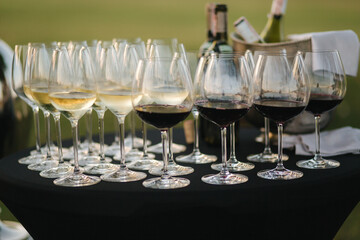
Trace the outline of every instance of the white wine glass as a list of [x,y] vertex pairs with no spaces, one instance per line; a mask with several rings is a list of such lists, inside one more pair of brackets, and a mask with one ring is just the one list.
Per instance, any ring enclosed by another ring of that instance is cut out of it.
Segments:
[[305,67],[301,54],[296,54],[293,61],[292,66],[288,60],[289,56],[285,53],[276,53],[271,52],[260,54],[255,67],[253,79],[254,83],[254,106],[257,111],[277,124],[278,128],[278,154],[277,165],[274,169],[264,170],[257,173],[258,177],[274,180],[288,180],[300,178],[304,175],[299,171],[286,169],[283,164],[282,153],[283,149],[282,145],[283,127],[284,123],[302,112],[308,104],[310,92],[309,83],[306,76]]
[[244,56],[236,54],[211,54],[208,60],[209,62],[205,70],[205,75],[200,81],[199,85],[196,89],[196,97],[195,104],[198,110],[203,117],[219,126],[221,130],[222,168],[218,174],[210,174],[206,175],[201,178],[205,183],[216,185],[227,185],[240,184],[248,181],[248,177],[244,175],[230,172],[227,165],[226,138],[227,127],[232,123],[242,118],[249,110],[252,105],[253,96],[252,91],[251,79],[248,73],[247,64]]
[[58,48],[53,51],[50,71],[49,84],[49,95],[51,104],[67,118],[71,122],[73,140],[74,160],[74,169],[73,173],[63,177],[54,180],[54,184],[61,186],[72,187],[79,187],[93,185],[100,182],[100,178],[95,176],[90,176],[83,174],[79,166],[78,151],[78,121],[88,110],[94,103],[96,99],[94,73],[92,67],[90,54],[87,48],[82,45],[78,57],[71,60],[70,59],[67,49],[63,47]]
[[[49,169],[58,166],[58,156],[56,156],[51,149],[52,142],[50,133],[50,120],[51,114],[48,108],[42,107],[44,106],[39,100],[41,93],[37,90],[35,88],[42,88],[35,85],[39,86],[42,84],[47,87],[47,83],[49,74],[50,66],[50,57],[47,51],[44,43],[32,43],[28,45],[28,59],[27,64],[25,67],[25,72],[27,75],[25,78],[24,87],[24,91],[28,98],[36,104],[43,111],[44,117],[45,126],[46,148],[46,154],[47,156],[45,161],[28,165],[28,169],[36,171],[41,171]],[[34,86],[35,94],[34,94],[30,86]],[[37,83],[42,82],[44,83]]]
[[50,127],[48,122],[47,125],[47,143],[48,151],[52,156],[53,160],[29,165],[29,169],[37,170],[41,170],[40,176],[47,178],[57,178],[71,173],[74,169],[70,165],[64,162],[62,148],[61,128],[60,121],[60,113],[54,108],[50,102],[48,91],[50,63],[50,58],[53,48],[46,48],[44,44],[34,44],[29,47],[30,53],[29,78],[25,85],[28,93],[30,94],[35,103],[43,110],[45,116],[51,114],[55,121],[58,153],[55,159],[52,152],[50,149]]
[[28,164],[38,163],[46,159],[46,154],[42,153],[41,148],[40,130],[39,113],[39,107],[25,95],[24,88],[25,78],[28,77],[25,73],[25,69],[26,61],[30,61],[27,57],[28,53],[28,45],[16,45],[14,50],[14,54],[12,62],[12,76],[11,83],[13,89],[20,98],[31,107],[34,117],[35,143],[36,149],[34,153],[28,156],[22,158],[17,161],[21,164],[25,164],[30,165]]
[[306,75],[310,78],[311,91],[309,103],[305,110],[313,114],[315,119],[315,143],[316,145],[314,157],[312,159],[299,161],[295,164],[299,167],[310,169],[327,169],[339,167],[340,163],[335,160],[323,158],[320,151],[320,123],[321,115],[337,107],[342,101],[346,93],[346,77],[340,56],[337,50],[312,50],[314,51],[304,53],[304,61],[308,74]]
[[132,97],[132,103],[135,111],[142,120],[155,127],[161,131],[161,135],[163,151],[162,155],[164,163],[161,176],[148,179],[142,183],[144,187],[157,189],[170,189],[186,187],[190,184],[189,180],[185,178],[171,176],[168,172],[168,157],[167,150],[169,146],[167,137],[169,129],[183,120],[190,114],[193,104],[193,95],[190,74],[182,58],[176,57],[171,58],[149,58],[140,61],[137,69],[136,80],[133,86]]
[[146,174],[142,172],[132,171],[126,166],[125,159],[125,146],[124,141],[125,127],[124,127],[126,115],[132,110],[131,95],[131,88],[133,81],[125,76],[121,76],[121,73],[126,73],[126,71],[121,72],[122,65],[119,64],[114,46],[109,46],[102,49],[100,60],[101,72],[101,77],[97,82],[97,94],[101,103],[105,106],[117,117],[120,131],[120,163],[118,168],[116,171],[101,175],[101,179],[105,181],[116,182],[126,182],[137,181],[145,178]]
[[[215,162],[218,158],[214,155],[205,154],[200,151],[199,144],[199,113],[195,105],[192,110],[192,114],[194,119],[194,139],[193,150],[191,154],[185,155],[181,155],[175,158],[177,162],[185,163],[203,164]],[[204,67],[206,60],[204,56],[199,59],[199,51],[186,51],[184,58],[185,58],[190,71],[193,83],[194,89],[196,84],[199,82],[199,78],[203,76],[202,68]]]

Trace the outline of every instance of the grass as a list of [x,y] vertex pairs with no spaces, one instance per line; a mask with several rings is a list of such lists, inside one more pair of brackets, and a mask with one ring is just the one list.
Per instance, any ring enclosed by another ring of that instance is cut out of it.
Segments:
[[[24,44],[28,42],[42,42],[93,39],[109,40],[115,37],[127,38],[142,37],[143,39],[165,37],[176,37],[184,44],[187,49],[197,49],[205,39],[206,33],[204,6],[207,1],[203,0],[150,0],[134,0],[130,1],[120,0],[47,0],[1,0],[0,5],[0,25],[1,33],[0,37],[12,47],[16,44]],[[301,1],[288,1],[288,5],[285,19],[285,34],[351,29],[360,35],[360,1],[356,0],[303,0]],[[228,4],[228,26],[229,32],[233,31],[232,23],[241,16],[246,16],[257,31],[261,31],[267,20],[266,16],[271,6],[271,0],[225,0],[221,2]],[[348,89],[346,97],[342,103],[337,109],[334,117],[328,128],[335,128],[345,126],[360,127],[360,108],[356,107],[360,100],[360,77],[348,77]],[[357,207],[341,229],[336,239],[360,239],[360,231],[357,226],[360,221],[360,207]],[[1,218],[12,218],[11,214],[4,209]],[[64,138],[71,138],[70,131],[64,131]],[[69,129],[68,121],[63,121],[63,129]],[[96,129],[96,117],[92,128]],[[107,115],[106,121],[110,121],[111,116]],[[29,141],[29,147],[35,144]],[[111,127],[106,131],[112,131]]]

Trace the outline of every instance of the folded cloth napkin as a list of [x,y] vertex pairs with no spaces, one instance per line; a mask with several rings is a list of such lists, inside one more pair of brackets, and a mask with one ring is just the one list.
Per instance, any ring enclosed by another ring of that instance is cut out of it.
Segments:
[[[349,127],[345,127],[338,129],[329,131],[325,131],[320,133],[320,151],[323,156],[333,156],[350,153],[356,154],[360,154],[360,129]],[[314,155],[316,150],[315,137],[315,133],[310,134],[296,135],[284,135],[283,139],[284,147],[289,148],[295,147],[295,151],[296,155]]]
[[360,46],[359,39],[357,35],[354,31],[350,30],[344,30],[342,31],[337,31],[319,32],[299,34],[294,34],[286,36],[291,40],[301,40],[311,38],[312,49],[319,49],[328,50],[337,49],[339,53],[343,63],[344,69],[346,74],[352,76],[356,76],[357,74],[359,62],[359,54]]

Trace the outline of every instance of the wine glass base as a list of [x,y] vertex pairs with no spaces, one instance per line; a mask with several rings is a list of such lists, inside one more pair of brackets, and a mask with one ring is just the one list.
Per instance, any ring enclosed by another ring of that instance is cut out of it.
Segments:
[[[162,154],[163,149],[162,148],[162,143],[158,143],[158,144],[148,147],[147,151],[159,154]],[[172,151],[175,155],[177,153],[184,152],[186,150],[186,146],[174,143],[172,143]]]
[[[67,151],[69,152],[63,153],[63,159],[70,160],[74,158],[74,153],[72,148],[69,149],[71,150]],[[88,151],[86,150],[78,150],[78,158],[80,159],[88,154]]]
[[59,162],[56,160],[44,160],[46,161],[41,161],[43,162],[28,165],[28,169],[30,170],[37,171],[41,171],[50,169],[58,166]]
[[[124,151],[126,152],[125,159],[126,162],[130,162],[136,159],[142,158],[143,156],[143,152],[138,151],[134,151],[132,152],[128,150],[129,151]],[[119,151],[118,150],[117,155],[116,153],[113,157],[113,159],[116,161],[121,161],[121,159]]]
[[[246,163],[238,161],[234,162],[229,162],[227,163],[227,167],[228,171],[232,172],[236,172],[247,171],[252,169],[256,166],[254,164],[250,163]],[[212,164],[211,167],[214,170],[221,171],[223,167],[223,164],[221,163],[217,163],[219,164]]]
[[[190,174],[194,172],[194,169],[191,167],[178,165],[173,163],[174,164],[169,164],[167,167],[167,174],[171,176],[179,176],[186,175]],[[156,168],[151,168],[149,171],[150,174],[158,176],[162,176],[164,174],[163,167],[160,167]]]
[[244,175],[240,174],[235,174],[231,173],[225,174],[217,173],[219,174],[212,174],[206,175],[201,178],[202,181],[208,184],[217,185],[232,185],[244,183],[248,181],[248,177]]
[[[134,140],[134,146],[132,147],[136,148],[139,148],[143,147],[143,139],[141,138],[135,137]],[[129,137],[125,138],[125,144],[126,146],[131,148],[132,144],[132,140],[130,135]],[[146,140],[148,141],[146,142],[148,146],[151,145],[151,141],[150,140]]]
[[[100,156],[81,156],[79,160],[79,166],[85,167],[85,166],[93,164],[99,164],[100,162]],[[104,162],[109,163],[113,160],[112,159],[106,156]],[[73,159],[69,161],[72,164],[74,164],[74,160]]]
[[85,167],[84,168],[84,172],[90,174],[105,174],[116,171],[118,168],[118,166],[114,164],[108,163],[104,162],[106,163],[90,164]]
[[44,170],[40,172],[40,176],[46,178],[59,178],[69,174],[73,173],[74,167],[70,166],[72,165],[65,164],[61,164],[57,166],[58,167],[47,169],[49,170]]
[[149,170],[152,168],[159,168],[163,166],[162,162],[157,160],[147,158],[145,159],[140,159],[132,161],[131,162],[127,164],[127,166],[129,169],[138,170]]
[[296,165],[299,167],[309,169],[327,169],[336,168],[340,166],[340,164],[338,161],[325,159],[318,160],[312,159],[308,160],[302,160],[297,162]]
[[73,174],[56,179],[53,182],[55,185],[67,187],[80,187],[93,185],[98,183],[102,180],[100,178],[95,176],[91,176],[85,175],[81,173],[73,173]]
[[46,160],[46,155],[29,155],[31,156],[24,157],[18,160],[18,163],[26,165],[34,164],[39,163]]
[[105,174],[100,177],[103,181],[114,182],[129,182],[141,180],[145,178],[146,178],[147,175],[146,174],[142,172],[138,172],[132,171],[126,168],[125,169],[121,169],[114,172],[109,173]]
[[258,176],[265,179],[276,180],[289,180],[301,178],[303,175],[303,173],[299,171],[295,170],[289,170],[285,168],[279,169],[275,168],[275,169],[259,171],[257,174],[257,176]]
[[[261,153],[259,154],[254,154],[247,156],[247,160],[252,162],[269,163],[273,163],[277,162],[278,156],[278,154],[272,153]],[[289,159],[288,155],[284,154],[283,153],[282,160],[282,161],[286,161]]]
[[13,221],[0,221],[0,239],[5,239],[3,240],[10,239],[15,240],[26,239],[29,237],[29,233],[26,230],[20,223]]
[[113,143],[113,144],[107,147],[105,147],[105,152],[104,150],[105,155],[110,156],[114,156],[119,153],[119,144],[115,143]]
[[159,177],[155,178],[151,178],[146,180],[142,183],[144,187],[148,188],[157,189],[173,189],[182,188],[187,186],[190,184],[190,180],[189,180],[185,178],[172,177],[166,178]]
[[215,162],[217,159],[218,158],[214,155],[208,155],[198,152],[192,152],[191,154],[187,155],[183,155],[176,157],[176,161],[183,163],[201,164],[205,164]]

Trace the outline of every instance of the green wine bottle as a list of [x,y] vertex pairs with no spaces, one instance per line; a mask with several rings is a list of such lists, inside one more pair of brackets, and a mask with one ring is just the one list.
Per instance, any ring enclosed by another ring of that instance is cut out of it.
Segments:
[[287,0],[273,0],[271,10],[271,12],[268,17],[268,20],[265,27],[261,33],[260,34],[261,38],[267,43],[279,42],[284,41],[283,20],[283,19],[287,4]]

